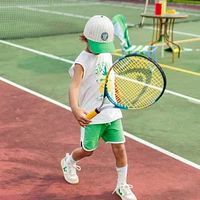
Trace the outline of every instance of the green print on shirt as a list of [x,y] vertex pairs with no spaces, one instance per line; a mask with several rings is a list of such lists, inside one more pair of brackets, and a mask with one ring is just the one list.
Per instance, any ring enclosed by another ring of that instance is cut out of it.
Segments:
[[103,75],[106,76],[108,71],[110,67],[109,63],[104,62],[100,62],[102,63],[98,63],[94,68],[95,68],[95,74],[99,76]]
[[[99,85],[99,90],[100,94],[99,98],[97,98],[98,101],[102,101],[104,94],[104,88],[106,76],[108,72],[108,71],[110,68],[109,64],[105,62],[104,62],[97,64],[95,67],[95,72],[97,76],[98,79],[96,81]],[[108,82],[108,92],[112,92],[112,82],[110,79]],[[107,100],[103,103],[109,103],[109,101]]]

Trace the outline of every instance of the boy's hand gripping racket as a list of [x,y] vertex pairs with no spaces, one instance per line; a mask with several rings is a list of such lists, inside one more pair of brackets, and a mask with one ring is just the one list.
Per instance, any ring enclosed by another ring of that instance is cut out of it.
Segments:
[[[108,72],[105,80],[104,93],[104,97],[102,102],[100,106],[86,115],[87,119],[91,119],[101,112],[102,110],[110,108],[116,108],[128,110],[142,109],[152,105],[162,96],[166,87],[166,77],[162,69],[159,64],[150,58],[139,54],[130,54],[121,58],[115,62]],[[113,98],[110,94],[108,89],[109,77],[114,72],[115,84],[115,95]],[[113,105],[104,105],[106,97]]]

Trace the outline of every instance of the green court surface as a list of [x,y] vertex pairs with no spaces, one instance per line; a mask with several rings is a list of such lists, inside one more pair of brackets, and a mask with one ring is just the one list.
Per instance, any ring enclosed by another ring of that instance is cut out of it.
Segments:
[[[84,2],[80,1],[48,1],[43,0],[32,5],[19,1],[21,6],[16,8],[17,4],[6,4],[0,3],[1,13],[1,22],[0,47],[1,51],[0,68],[0,76],[6,79],[30,89],[53,99],[64,104],[69,105],[68,98],[68,91],[70,80],[68,70],[72,63],[85,46],[78,39],[79,35],[82,31],[87,20],[92,16],[98,14],[106,15],[111,18],[116,14],[122,14],[126,16],[128,24],[139,24],[141,20],[140,13],[142,13],[144,8],[143,4],[108,3],[104,2],[90,1]],[[143,110],[135,111],[123,111],[124,116],[123,118],[124,130],[142,139],[178,155],[197,164],[200,164],[200,159],[199,155],[200,149],[200,67],[200,35],[199,31],[200,21],[200,16],[199,11],[182,9],[177,9],[177,11],[187,13],[190,17],[186,20],[179,20],[175,25],[174,40],[178,42],[182,48],[187,48],[192,50],[190,51],[181,52],[181,59],[176,58],[173,64],[171,60],[171,52],[164,51],[164,58],[161,57],[161,46],[159,46],[157,52],[158,62],[162,65],[167,77],[167,90],[163,97],[153,106]],[[137,44],[148,44],[151,39],[152,29],[151,20],[145,19],[144,27],[133,26],[129,27],[129,33],[132,43]],[[119,42],[116,38],[115,43],[116,47],[120,48]],[[149,6],[149,11],[153,10],[153,6]],[[113,55],[115,61],[119,56]],[[11,12],[14,14],[9,18]]]

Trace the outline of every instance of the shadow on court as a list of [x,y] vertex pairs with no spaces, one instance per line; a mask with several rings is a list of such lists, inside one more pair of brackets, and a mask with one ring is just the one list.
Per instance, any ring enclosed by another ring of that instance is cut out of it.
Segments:
[[[0,199],[5,200],[98,200],[117,200],[120,198],[115,194],[111,194],[115,187],[117,175],[115,169],[115,164],[110,145],[100,142],[99,147],[94,153],[92,157],[86,159],[78,163],[82,169],[78,174],[81,182],[77,185],[70,185],[64,181],[60,165],[60,160],[64,157],[66,152],[71,152],[74,148],[79,146],[79,128],[77,123],[70,112],[66,110],[0,81],[0,106],[1,110],[0,115],[0,172],[1,176],[0,181]],[[133,189],[139,200],[199,200],[200,194],[199,186],[200,184],[200,174],[198,170],[191,167],[137,142],[127,138],[126,146],[129,159],[129,166],[128,183],[133,184]]]

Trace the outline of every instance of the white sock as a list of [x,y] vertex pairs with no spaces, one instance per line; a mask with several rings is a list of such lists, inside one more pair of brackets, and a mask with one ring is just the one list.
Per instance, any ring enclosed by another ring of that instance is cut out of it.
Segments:
[[127,179],[127,177],[128,165],[125,166],[120,168],[116,167],[116,168],[118,175],[117,185],[125,184]]
[[77,162],[79,162],[74,160],[72,154],[73,156],[73,151],[69,156],[66,161],[67,162],[71,163],[72,165],[76,163]]

